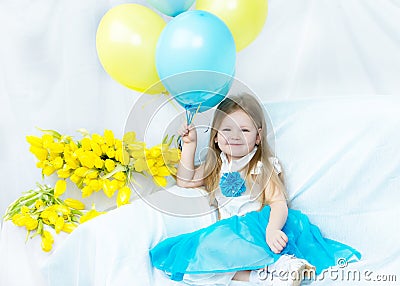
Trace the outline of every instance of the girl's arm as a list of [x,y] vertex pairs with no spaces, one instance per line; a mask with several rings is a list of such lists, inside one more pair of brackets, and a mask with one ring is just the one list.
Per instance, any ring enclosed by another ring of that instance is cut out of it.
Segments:
[[200,165],[197,169],[194,165],[194,160],[197,143],[197,134],[195,128],[191,126],[184,125],[183,128],[179,131],[183,143],[180,162],[179,163],[177,173],[177,185],[181,187],[191,188],[203,186],[203,182],[204,166]]
[[280,253],[286,245],[288,241],[286,234],[281,230],[285,224],[287,219],[288,211],[286,200],[283,194],[276,192],[277,194],[273,199],[270,205],[270,215],[268,224],[266,230],[266,241],[268,245],[274,253]]

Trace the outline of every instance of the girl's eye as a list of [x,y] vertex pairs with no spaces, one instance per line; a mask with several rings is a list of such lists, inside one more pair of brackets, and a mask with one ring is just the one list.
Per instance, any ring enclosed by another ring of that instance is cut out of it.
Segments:
[[242,129],[242,132],[250,132],[250,130],[246,129]]
[[229,128],[225,128],[221,130],[225,132],[231,131],[230,130]]

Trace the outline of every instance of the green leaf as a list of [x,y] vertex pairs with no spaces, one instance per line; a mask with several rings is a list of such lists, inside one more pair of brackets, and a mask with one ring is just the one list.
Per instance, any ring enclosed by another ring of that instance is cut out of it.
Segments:
[[40,127],[35,127],[39,130],[46,134],[50,134],[51,135],[57,139],[60,140],[61,138],[61,134],[54,130],[47,129],[47,130],[39,128]]

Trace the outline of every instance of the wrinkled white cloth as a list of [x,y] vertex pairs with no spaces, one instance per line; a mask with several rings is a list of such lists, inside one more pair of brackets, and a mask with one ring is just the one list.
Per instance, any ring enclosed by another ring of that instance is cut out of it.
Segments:
[[[400,123],[400,100],[395,96],[365,97],[356,96],[330,99],[312,99],[287,102],[273,102],[265,105],[273,126],[274,134],[270,134],[269,140],[275,147],[275,152],[284,170],[291,208],[298,209],[307,215],[312,223],[317,224],[324,236],[337,240],[352,246],[361,252],[362,258],[360,262],[350,264],[335,274],[348,273],[353,270],[361,275],[360,281],[346,281],[339,277],[333,281],[326,272],[325,278],[313,281],[311,285],[351,285],[362,286],[367,285],[380,286],[383,282],[369,281],[383,275],[389,278],[397,274],[397,282],[385,281],[384,285],[396,285],[400,276],[400,236],[397,220],[400,215],[398,204],[400,200],[400,134],[398,130]],[[43,280],[51,285],[72,286],[107,285],[112,282],[118,285],[122,278],[132,285],[171,285],[171,281],[161,273],[149,267],[148,249],[165,237],[191,231],[212,223],[216,218],[202,216],[182,218],[162,213],[140,200],[81,226],[64,241],[56,240],[59,244],[47,260],[42,279],[37,279],[40,262],[34,254],[19,255],[25,246],[41,253],[39,245],[32,244],[37,240],[30,241],[24,246],[24,230],[11,234],[12,229],[21,230],[11,225],[2,229],[0,283],[9,286],[20,286],[20,281],[27,282],[28,286],[45,285],[32,283],[16,274],[13,278],[3,272],[20,266],[34,282]],[[179,188],[172,188],[171,192],[188,193]],[[86,281],[95,281],[99,284],[82,284]],[[372,275],[364,278],[365,270]],[[19,234],[20,241],[11,238]],[[190,209],[194,204],[186,204]],[[33,259],[28,262],[22,259]]]
[[[78,227],[48,259],[43,268],[44,276],[48,286],[70,286],[77,285],[86,286],[93,285],[100,286],[151,285],[158,285],[162,286],[177,285],[177,283],[168,279],[162,272],[152,268],[148,251],[164,238],[192,231],[207,226],[215,221],[215,215],[211,213],[195,217],[183,217],[166,214],[157,209],[151,203],[157,201],[157,195],[162,200],[166,198],[164,193],[160,192],[149,196],[154,197],[152,201],[143,199],[135,201],[131,204],[119,208],[101,216]],[[199,189],[185,189],[173,186],[168,192],[173,192],[177,195],[186,195],[202,196]],[[206,198],[203,202],[205,208],[209,207]],[[176,204],[177,208],[183,207]]]

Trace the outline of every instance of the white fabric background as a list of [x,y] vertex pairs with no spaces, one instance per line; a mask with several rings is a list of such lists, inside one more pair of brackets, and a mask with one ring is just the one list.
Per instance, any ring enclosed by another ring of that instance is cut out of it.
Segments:
[[[112,7],[129,1],[61,0],[0,0],[0,7],[0,147],[0,170],[2,186],[0,198],[0,213],[4,213],[6,206],[24,191],[35,187],[35,182],[41,180],[40,171],[35,166],[35,158],[29,153],[25,135],[41,133],[34,128],[55,129],[63,133],[76,134],[75,130],[83,127],[92,132],[101,132],[106,128],[111,129],[120,137],[130,108],[139,95],[112,80],[103,70],[97,58],[95,46],[95,34],[101,16]],[[263,31],[253,43],[237,55],[237,78],[250,87],[264,101],[310,97],[358,95],[400,95],[400,0],[269,0],[269,16]],[[145,4],[144,0],[131,2]]]

